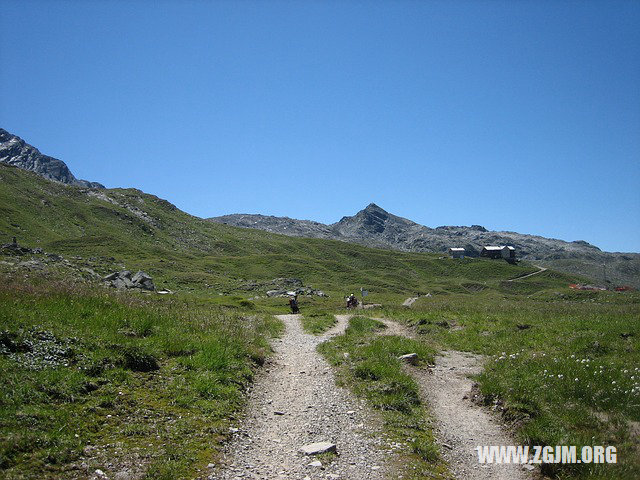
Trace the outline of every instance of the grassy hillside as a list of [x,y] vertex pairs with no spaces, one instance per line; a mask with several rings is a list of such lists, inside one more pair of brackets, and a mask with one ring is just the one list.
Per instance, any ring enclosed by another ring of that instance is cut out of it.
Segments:
[[70,288],[65,285],[34,285],[0,282],[0,477],[9,479],[42,478],[88,479],[99,468],[111,473],[125,472],[133,478],[167,479],[192,478],[217,456],[221,438],[228,433],[230,422],[244,403],[244,391],[252,376],[254,367],[261,365],[269,351],[267,338],[280,332],[282,325],[269,315],[244,313],[238,308],[226,307],[195,296],[149,297],[122,295],[100,289]]
[[[269,351],[268,341],[282,326],[267,314],[286,310],[285,299],[264,297],[276,277],[296,277],[331,296],[301,299],[305,330],[316,334],[335,323],[332,315],[344,307],[342,296],[365,286],[370,292],[367,302],[383,304],[383,314],[415,328],[418,341],[374,335],[376,322],[357,318],[347,334],[322,348],[348,385],[385,413],[386,426],[394,434],[415,439],[409,465],[422,465],[424,472],[444,472],[427,422],[428,412],[415,395],[415,387],[394,362],[399,350],[421,351],[424,360],[443,349],[473,351],[489,356],[488,368],[478,378],[480,399],[503,410],[524,444],[614,444],[620,448],[619,467],[545,465],[545,472],[560,478],[635,478],[640,470],[638,455],[638,333],[639,298],[637,293],[574,291],[567,286],[582,279],[549,270],[526,278],[519,277],[538,270],[534,266],[481,259],[454,260],[436,255],[379,250],[336,241],[296,238],[207,222],[182,212],[166,201],[133,189],[90,190],[53,183],[30,173],[0,164],[0,243],[16,236],[20,244],[45,251],[21,256],[0,249],[0,474],[4,478],[86,478],[97,468],[106,468],[110,474],[124,471],[150,479],[204,478],[244,401],[245,387]],[[161,296],[96,288],[99,276],[123,268],[148,271],[158,286],[175,290],[177,295]],[[407,296],[421,296],[411,309],[399,306]],[[371,378],[382,390],[369,389]],[[343,363],[345,350],[354,361]]]
[[[152,275],[160,285],[176,290],[192,289],[220,293],[267,290],[259,284],[277,277],[298,277],[307,285],[334,293],[344,293],[363,286],[375,292],[402,293],[425,293],[433,291],[477,291],[486,288],[505,290],[504,281],[536,270],[530,264],[510,265],[504,262],[475,259],[453,260],[433,254],[404,253],[373,249],[336,241],[296,238],[211,223],[185,213],[166,201],[133,189],[87,190],[50,182],[28,172],[0,164],[0,241],[16,236],[20,244],[67,256],[78,256],[101,275],[119,264],[133,270],[141,269]],[[573,278],[560,274],[541,284],[541,288],[568,284]]]

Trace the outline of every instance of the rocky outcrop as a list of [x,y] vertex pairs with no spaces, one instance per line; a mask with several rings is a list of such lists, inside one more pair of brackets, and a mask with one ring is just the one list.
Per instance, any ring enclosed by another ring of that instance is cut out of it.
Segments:
[[112,286],[119,289],[139,289],[151,291],[155,291],[155,286],[153,282],[152,277],[139,270],[136,274],[132,275],[130,271],[124,270],[125,271],[115,272],[104,277],[103,280]]
[[36,248],[34,249],[19,245],[14,237],[12,242],[4,244],[0,246],[0,250],[3,253],[17,255],[23,255],[33,253],[38,254],[42,254],[43,250],[40,248]]
[[331,227],[314,221],[292,219],[288,217],[281,217],[267,216],[256,214],[232,214],[208,219],[217,223],[227,224],[238,227],[251,228],[277,233],[300,237],[325,238],[331,239],[335,237],[335,233]]
[[15,166],[22,169],[31,171],[36,173],[47,179],[71,185],[89,188],[105,188],[102,184],[95,182],[91,182],[75,178],[65,163],[58,159],[43,154],[36,148],[28,144],[20,138],[0,128],[0,162]]

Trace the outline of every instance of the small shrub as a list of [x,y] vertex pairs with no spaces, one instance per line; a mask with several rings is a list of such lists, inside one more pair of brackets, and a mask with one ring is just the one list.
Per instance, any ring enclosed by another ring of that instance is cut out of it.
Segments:
[[159,366],[157,359],[152,355],[146,352],[138,346],[132,346],[126,346],[120,347],[120,353],[122,357],[122,366],[130,370],[140,372],[146,372],[158,370]]

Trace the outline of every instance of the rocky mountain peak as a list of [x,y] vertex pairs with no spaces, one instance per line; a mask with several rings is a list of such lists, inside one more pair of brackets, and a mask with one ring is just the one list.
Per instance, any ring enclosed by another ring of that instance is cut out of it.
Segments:
[[63,161],[43,154],[36,148],[28,144],[21,138],[1,128],[0,129],[0,162],[15,166],[22,169],[31,171],[38,174],[47,179],[71,185],[92,188],[105,188],[101,183],[94,182],[78,179],[73,175],[68,167]]
[[357,213],[355,217],[361,224],[361,230],[375,234],[379,234],[384,232],[388,220],[390,216],[390,214],[372,202],[363,210]]
[[391,237],[395,238],[402,230],[414,228],[417,224],[401,217],[391,214],[379,206],[374,203],[370,203],[369,205],[352,216],[343,217],[340,221],[332,225],[333,229],[341,235],[349,237],[360,237],[364,236],[374,239],[375,243],[379,241],[383,243],[387,241],[387,237]]
[[374,212],[388,214],[388,212],[383,209],[376,204],[375,203],[371,203],[368,205],[361,212],[374,213]]

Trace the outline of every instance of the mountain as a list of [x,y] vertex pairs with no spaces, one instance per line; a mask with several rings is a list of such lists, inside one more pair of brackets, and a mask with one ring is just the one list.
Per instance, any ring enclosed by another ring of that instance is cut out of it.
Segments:
[[[482,289],[503,294],[532,293],[552,288],[563,288],[580,280],[573,276],[547,271],[516,283],[506,281],[538,270],[525,262],[515,265],[482,259],[457,261],[431,254],[374,249],[352,243],[328,239],[302,238],[214,223],[185,213],[167,201],[134,189],[93,189],[70,186],[47,180],[33,173],[0,162],[0,281],[7,272],[12,278],[19,273],[56,277],[67,270],[84,278],[88,275],[96,279],[115,271],[142,270],[152,276],[156,286],[182,292],[193,290],[218,297],[218,293],[250,295],[264,295],[267,291],[300,284],[327,292],[337,305],[342,305],[342,295],[364,286],[374,294],[474,293]],[[2,244],[11,243],[13,236],[28,254]]]
[[259,229],[292,236],[319,238],[329,238],[374,247],[413,252],[434,252],[445,253],[449,247],[465,247],[468,256],[478,257],[484,245],[511,245],[515,247],[519,258],[569,273],[583,275],[602,283],[614,285],[626,284],[640,287],[640,254],[603,252],[597,247],[581,240],[571,242],[538,236],[506,231],[490,231],[480,225],[464,226],[445,226],[430,228],[390,213],[373,203],[354,215],[344,217],[334,224],[326,225],[312,221],[259,215],[237,214],[211,218],[210,221],[241,227]]
[[[476,225],[469,227],[450,226],[430,228],[389,213],[373,203],[353,216],[345,216],[338,222],[328,225],[313,221],[257,215],[228,215],[203,221],[180,211],[170,223],[174,226],[168,230],[162,216],[158,217],[148,210],[144,205],[160,204],[167,207],[173,212],[178,210],[168,202],[144,194],[136,190],[111,190],[109,194],[100,183],[76,179],[63,161],[44,155],[20,138],[0,128],[0,163],[33,172],[49,180],[82,188],[61,194],[57,189],[53,197],[43,196],[42,191],[52,191],[53,187],[36,189],[31,199],[21,198],[33,185],[32,177],[10,176],[4,168],[3,183],[9,177],[25,184],[24,192],[13,189],[5,195],[6,204],[1,206],[6,220],[21,219],[32,228],[31,236],[43,242],[42,235],[48,232],[55,245],[80,245],[85,242],[100,244],[103,238],[110,246],[123,243],[122,231],[116,235],[115,242],[97,226],[104,216],[115,216],[120,220],[126,220],[129,230],[135,226],[139,229],[137,240],[153,240],[154,247],[171,245],[170,252],[178,245],[194,252],[212,252],[221,248],[227,252],[240,250],[239,243],[232,242],[223,246],[208,226],[206,236],[194,235],[186,225],[199,224],[198,228],[216,223],[261,230],[293,237],[307,237],[355,243],[366,246],[408,252],[429,252],[442,253],[452,246],[464,246],[471,257],[477,257],[483,245],[507,244],[516,247],[519,258],[572,274],[586,276],[611,285],[629,284],[640,288],[640,255],[633,253],[607,253],[584,241],[571,242],[512,232],[495,232]],[[24,238],[26,229],[14,225],[22,225],[21,221],[9,221],[0,232]],[[59,198],[66,197],[83,197],[76,209],[67,211],[61,208]],[[45,222],[49,220],[58,222],[48,230]],[[23,205],[24,211],[16,210],[17,205]],[[112,205],[109,210],[104,208],[105,202]],[[101,248],[105,255],[110,248]],[[69,230],[62,234],[64,224]],[[103,206],[92,205],[95,200]]]
[[58,159],[43,154],[36,148],[28,144],[19,137],[12,134],[1,128],[0,129],[0,162],[15,166],[22,169],[32,171],[48,179],[71,185],[90,188],[105,188],[102,184],[78,179],[73,175],[65,163]]

